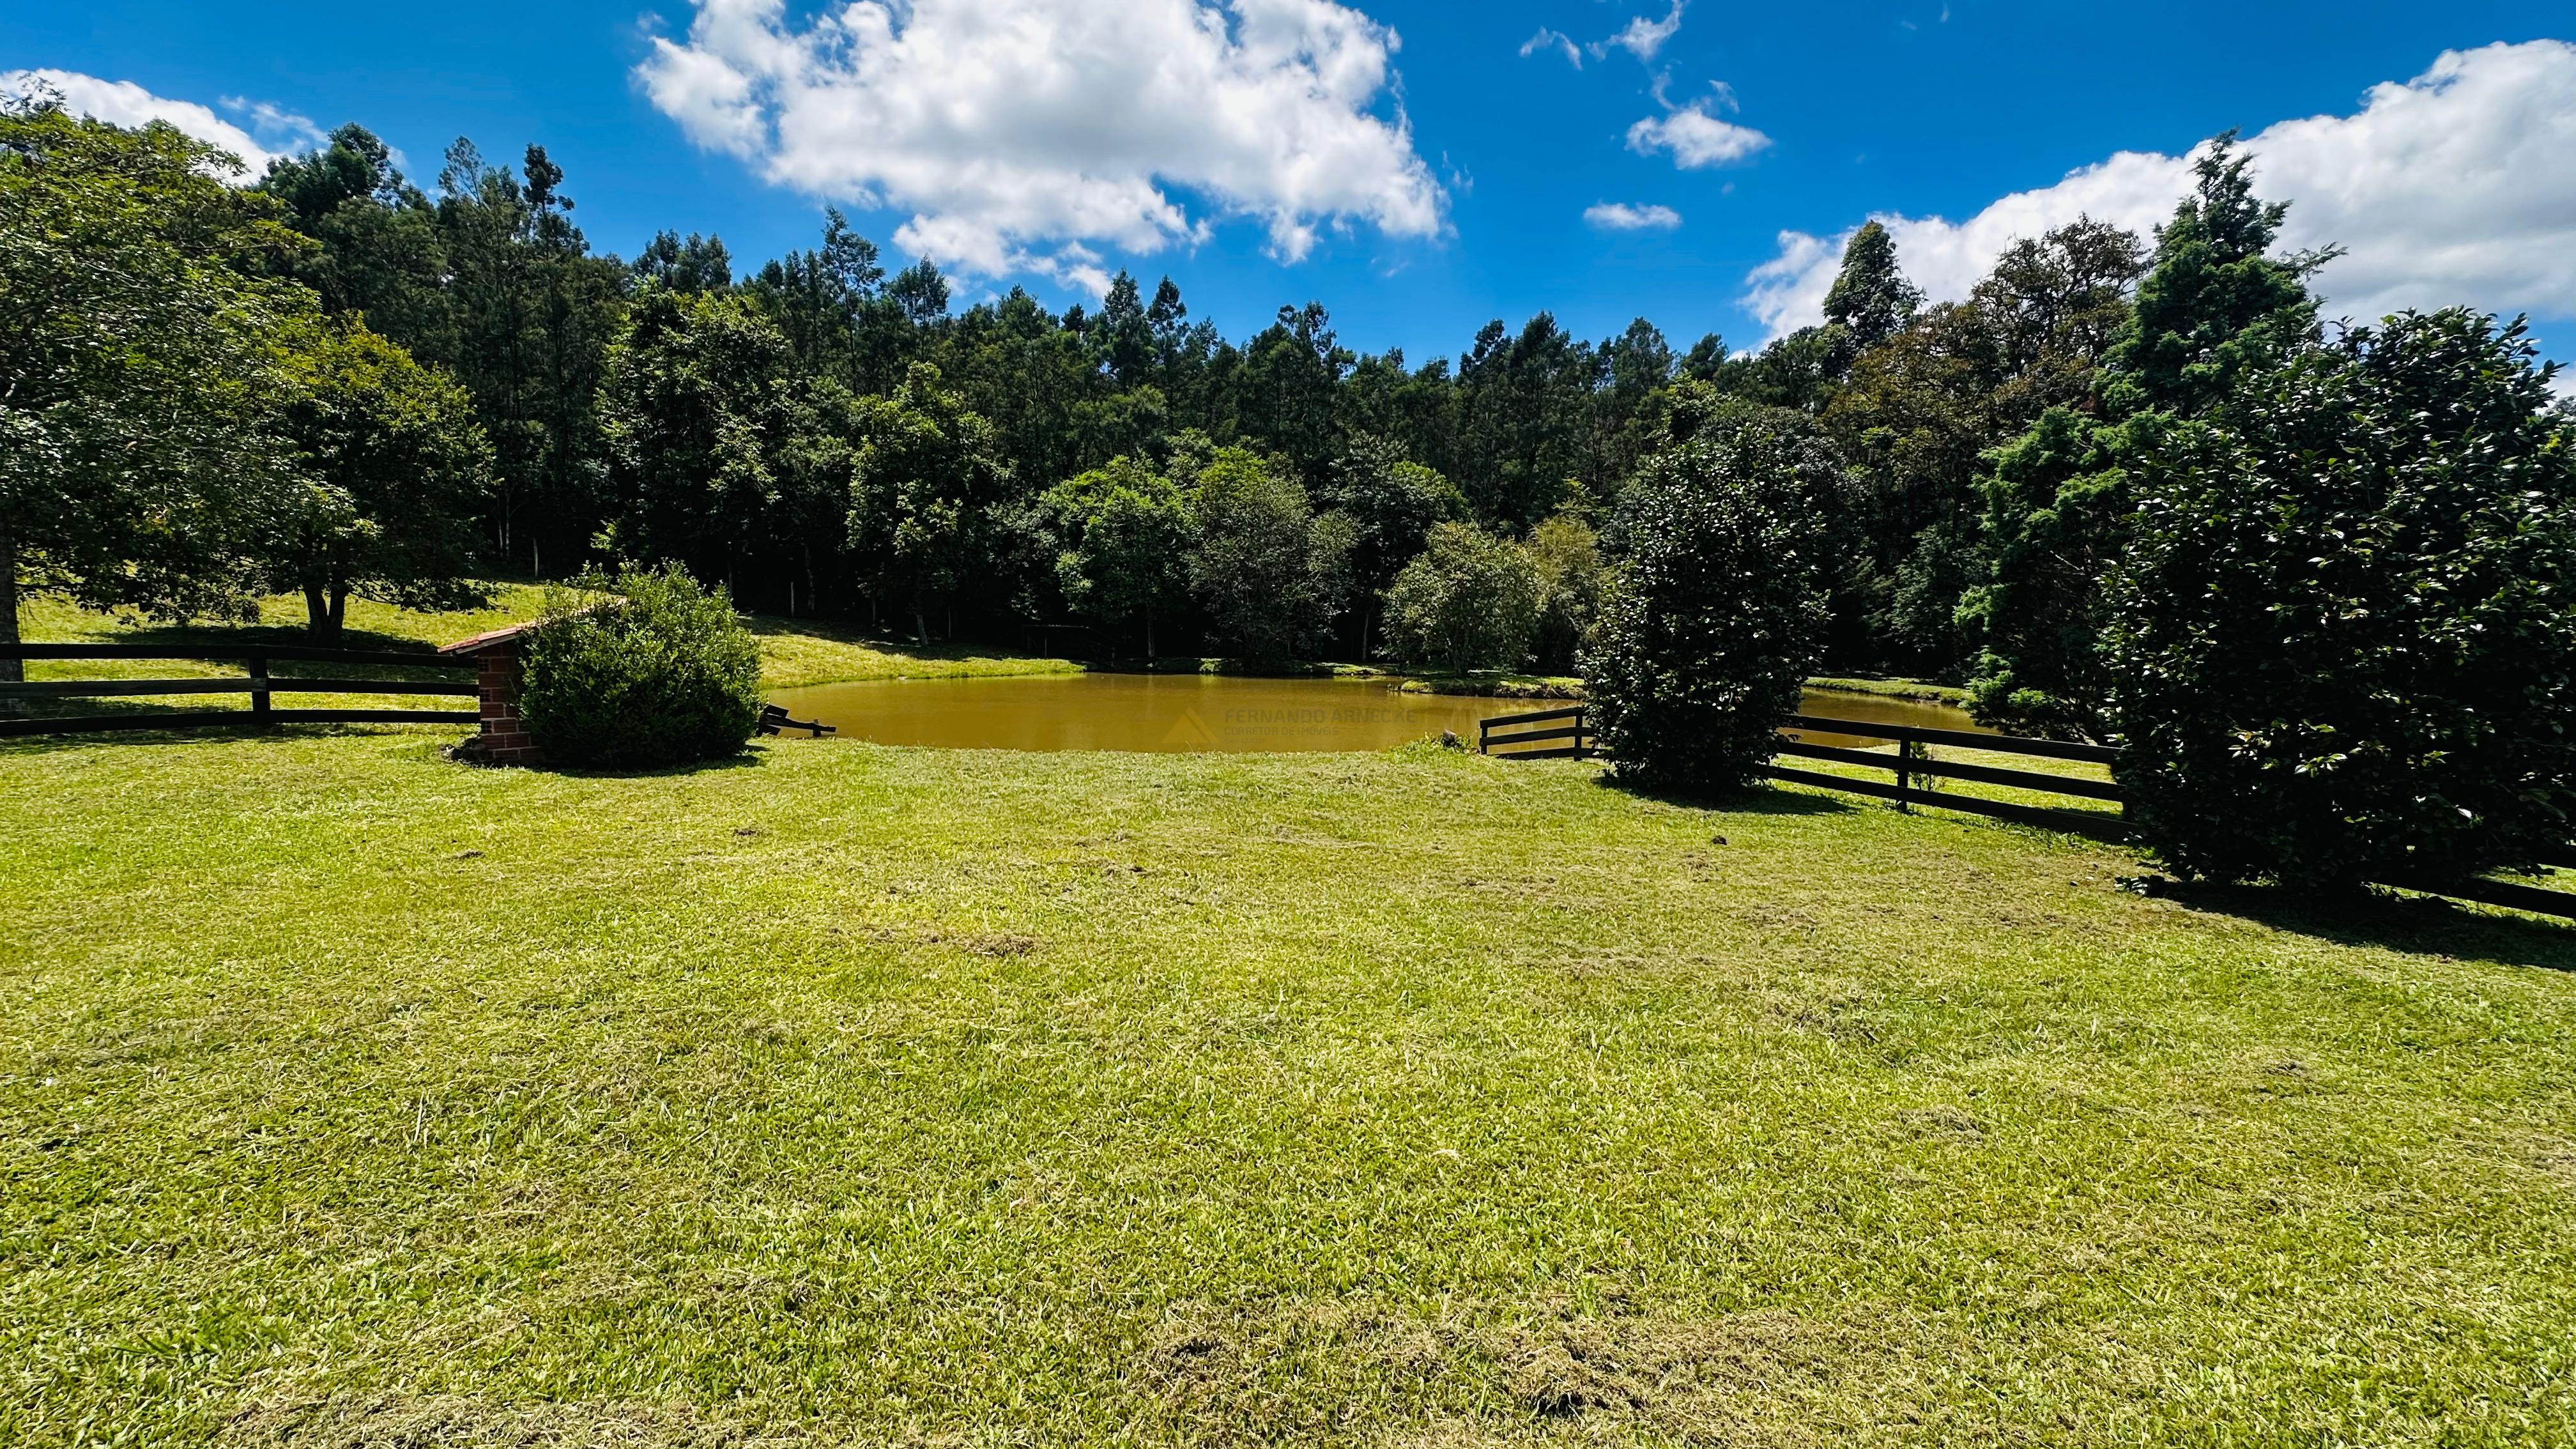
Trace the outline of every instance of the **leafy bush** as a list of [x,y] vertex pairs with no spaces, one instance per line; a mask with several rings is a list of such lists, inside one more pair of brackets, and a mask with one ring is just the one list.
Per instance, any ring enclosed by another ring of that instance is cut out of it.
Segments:
[[1649,461],[1626,492],[1612,537],[1619,562],[1584,668],[1595,729],[1622,777],[1653,788],[1708,792],[1748,786],[1773,753],[1774,731],[1798,707],[1805,680],[1822,655],[1836,515],[1848,484],[1832,450],[1797,416],[1731,402],[1679,410],[1684,438]]
[[1609,575],[1594,530],[1579,512],[1567,507],[1533,529],[1526,548],[1541,580],[1540,606],[1531,645],[1534,665],[1540,672],[1552,674],[1571,672],[1598,618]]
[[2167,864],[2192,876],[2323,884],[2376,880],[2437,883],[2523,865],[2570,840],[2576,787],[2576,441],[2519,329],[2455,311],[2393,318],[2243,383],[2237,400],[2205,420],[2170,424],[2140,451],[2132,538],[2109,589],[2111,622],[2105,642],[2132,821]]
[[1441,523],[1429,529],[1425,549],[1399,571],[1386,597],[1385,627],[1390,649],[1407,662],[1431,664],[1451,672],[1516,668],[1525,662],[1540,610],[1543,582],[1536,564],[1524,548],[1465,524]]
[[740,753],[755,732],[763,702],[758,648],[721,590],[710,593],[674,563],[655,571],[631,571],[604,585],[612,597],[585,608],[556,608],[528,639],[522,709],[533,739],[556,764],[620,768],[653,767],[726,758]]

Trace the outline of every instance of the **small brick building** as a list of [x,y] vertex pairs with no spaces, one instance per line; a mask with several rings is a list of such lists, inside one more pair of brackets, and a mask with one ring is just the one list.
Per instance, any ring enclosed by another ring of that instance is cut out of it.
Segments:
[[457,749],[458,758],[496,765],[531,765],[543,763],[542,752],[528,733],[520,710],[524,641],[532,625],[518,625],[478,635],[440,649],[442,655],[476,660],[480,723],[480,734]]

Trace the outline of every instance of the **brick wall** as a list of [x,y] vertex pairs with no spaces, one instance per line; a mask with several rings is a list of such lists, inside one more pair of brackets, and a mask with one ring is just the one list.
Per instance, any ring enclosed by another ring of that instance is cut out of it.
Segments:
[[479,654],[477,676],[481,729],[469,752],[478,760],[497,765],[530,765],[542,763],[543,754],[528,733],[519,706],[523,672],[519,641],[514,639],[491,646]]

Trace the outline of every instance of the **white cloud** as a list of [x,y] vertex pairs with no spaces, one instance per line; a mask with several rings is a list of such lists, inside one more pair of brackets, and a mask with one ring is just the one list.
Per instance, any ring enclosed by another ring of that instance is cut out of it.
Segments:
[[248,118],[256,135],[271,138],[282,138],[291,149],[299,151],[319,149],[328,143],[328,137],[309,117],[285,110],[272,103],[237,96],[221,98],[224,109]]
[[131,82],[111,81],[75,72],[41,68],[0,72],[0,93],[15,97],[41,92],[57,95],[71,112],[120,126],[135,127],[156,120],[168,122],[184,133],[238,155],[249,168],[242,180],[257,179],[274,159],[313,148],[325,139],[310,120],[265,103],[228,97],[223,104],[247,119],[250,129],[231,123],[203,104],[160,97]]
[[1593,44],[1590,48],[1596,57],[1604,56],[1612,48],[1626,49],[1642,62],[1651,62],[1662,47],[1679,29],[1687,0],[1674,0],[1667,17],[1660,21],[1650,21],[1642,16],[1633,17],[1621,31],[1604,41]]
[[1561,53],[1571,66],[1578,70],[1582,69],[1582,52],[1571,38],[1550,28],[1542,27],[1520,47],[1519,54],[1523,59],[1544,51]]
[[[2291,251],[2338,244],[2348,250],[2316,279],[2329,315],[2371,319],[2402,308],[2466,304],[2490,311],[2576,318],[2576,44],[2547,40],[2442,54],[2421,77],[2373,87],[2355,114],[2282,121],[2243,143],[2256,159],[2258,194],[2292,203],[2282,245]],[[1935,299],[1962,298],[2008,245],[2087,215],[2151,235],[2191,187],[2190,158],[2124,151],[2044,189],[2007,196],[1965,221],[1885,215],[1907,273]],[[1832,239],[1786,231],[1777,257],[1750,275],[1746,304],[1776,336],[1819,320],[1848,231]]]
[[1669,207],[1658,204],[1639,206],[1622,203],[1601,203],[1588,208],[1584,214],[1585,220],[1596,228],[1614,231],[1669,230],[1678,228],[1682,223],[1681,215]]
[[985,276],[1032,270],[1087,287],[1100,277],[1098,245],[1144,254],[1209,234],[1203,210],[1261,220],[1275,254],[1292,262],[1309,254],[1319,230],[1367,222],[1396,237],[1436,237],[1446,226],[1447,196],[1417,154],[1402,110],[1380,115],[1400,38],[1362,13],[1328,0],[860,0],[796,29],[786,21],[783,0],[701,0],[685,43],[660,38],[637,74],[651,100],[701,145],[743,157],[774,183],[864,206],[910,211],[895,240],[907,249]]
[[1650,117],[1636,122],[1627,133],[1628,148],[1642,155],[1666,150],[1681,169],[1698,169],[1743,159],[1771,145],[1771,139],[1760,131],[1717,118],[1709,112],[1710,101],[1702,100],[1661,117]]

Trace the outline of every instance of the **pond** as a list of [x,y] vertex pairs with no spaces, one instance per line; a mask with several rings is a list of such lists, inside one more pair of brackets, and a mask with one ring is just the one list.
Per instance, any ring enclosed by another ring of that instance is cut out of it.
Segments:
[[[1264,679],[1229,676],[1096,673],[1045,677],[848,683],[778,691],[771,699],[797,717],[835,726],[842,737],[889,745],[1052,751],[1187,752],[1334,752],[1379,750],[1452,730],[1472,744],[1483,718],[1571,707],[1570,703],[1402,693],[1385,680]],[[1807,712],[1852,720],[1969,729],[1965,714],[1942,706],[1838,693],[1809,695]],[[1879,743],[1817,735],[1818,742],[1866,747]]]

